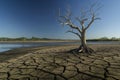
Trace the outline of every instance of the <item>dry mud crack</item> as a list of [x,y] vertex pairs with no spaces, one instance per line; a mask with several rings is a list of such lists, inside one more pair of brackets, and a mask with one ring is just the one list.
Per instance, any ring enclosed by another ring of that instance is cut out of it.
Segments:
[[120,80],[120,46],[115,46],[101,47],[96,48],[97,53],[95,54],[88,55],[86,54],[75,54],[65,53],[63,52],[74,48],[77,46],[65,46],[63,47],[50,48],[46,49],[37,51],[33,53],[29,53],[29,54],[23,56],[16,59],[12,59],[6,62],[2,63],[0,63],[0,80]]

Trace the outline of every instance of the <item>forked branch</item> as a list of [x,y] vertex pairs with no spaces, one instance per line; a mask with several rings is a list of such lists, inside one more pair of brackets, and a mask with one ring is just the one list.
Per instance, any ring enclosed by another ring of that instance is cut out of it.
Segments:
[[95,20],[100,20],[100,18],[96,18],[94,12],[90,21],[85,29],[86,31],[88,29]]
[[86,18],[85,18],[81,20],[80,18],[76,17],[76,19],[80,24],[82,26],[82,30],[84,30],[85,26],[84,25],[85,21],[89,20]]
[[71,14],[69,10],[65,16],[61,16],[59,11],[59,20],[58,20],[61,24],[66,25],[70,26],[69,27],[78,31],[81,33],[82,32],[80,28],[74,24],[73,23],[71,20]]

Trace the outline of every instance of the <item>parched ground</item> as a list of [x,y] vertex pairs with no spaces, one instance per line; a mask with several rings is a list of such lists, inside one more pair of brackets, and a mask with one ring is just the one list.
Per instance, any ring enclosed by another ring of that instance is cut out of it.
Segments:
[[20,57],[15,58],[17,59],[12,59],[2,63],[0,63],[0,80],[120,80],[120,45],[90,45],[91,47],[95,49],[96,53],[90,55],[86,54],[75,54],[67,53],[65,52],[78,46],[63,46],[51,48],[50,47],[46,49],[37,50],[37,51],[30,53]]

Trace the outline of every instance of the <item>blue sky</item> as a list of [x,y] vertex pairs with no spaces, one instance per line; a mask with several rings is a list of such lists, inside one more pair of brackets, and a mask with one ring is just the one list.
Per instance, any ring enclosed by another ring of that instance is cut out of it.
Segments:
[[80,9],[88,9],[89,6],[93,3],[97,1],[103,6],[99,11],[99,15],[98,16],[102,19],[94,22],[92,26],[88,29],[87,34],[87,38],[98,38],[106,36],[107,37],[115,37],[119,38],[120,36],[120,0],[0,0],[0,37],[30,37],[34,36],[39,37],[53,38],[60,39],[78,39],[76,38],[78,37],[73,34],[69,33],[65,33],[69,28],[65,26],[66,27],[61,26],[57,21],[59,7],[61,10],[61,14],[62,12],[64,13],[67,6],[70,6],[70,8],[73,14],[73,18],[75,15],[75,17],[79,16],[80,12]]

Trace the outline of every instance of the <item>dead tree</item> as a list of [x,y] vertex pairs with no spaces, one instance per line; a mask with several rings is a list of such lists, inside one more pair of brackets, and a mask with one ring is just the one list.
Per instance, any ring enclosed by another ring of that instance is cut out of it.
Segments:
[[71,28],[71,30],[66,31],[69,32],[70,32],[78,36],[79,37],[81,42],[80,41],[81,44],[78,49],[71,50],[73,51],[71,52],[75,51],[73,52],[77,51],[75,52],[86,53],[93,53],[94,51],[94,50],[88,47],[86,41],[86,32],[91,26],[93,22],[94,24],[94,21],[99,19],[101,18],[96,17],[96,15],[94,11],[93,12],[93,7],[92,5],[88,11],[81,11],[81,16],[80,17],[76,17],[75,20],[77,20],[80,24],[80,26],[75,25],[72,21],[71,15],[72,15],[70,10],[68,10],[66,11],[66,15],[64,15],[64,16],[60,14],[60,10],[59,13],[59,19],[58,20],[62,25],[67,26]]

